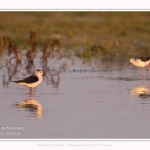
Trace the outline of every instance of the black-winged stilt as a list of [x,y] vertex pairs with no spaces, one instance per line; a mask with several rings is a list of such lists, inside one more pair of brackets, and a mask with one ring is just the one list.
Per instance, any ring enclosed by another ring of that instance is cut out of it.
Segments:
[[[142,76],[144,77],[145,76],[144,71],[144,67],[148,65],[149,65],[150,61],[150,57],[140,57],[136,59],[131,58],[129,63],[127,67],[132,63],[134,65],[138,67],[143,67],[143,71]],[[149,68],[150,70],[150,65]]]
[[28,94],[28,89],[31,88],[32,88],[32,95],[33,97],[34,89],[35,87],[42,82],[42,76],[43,72],[41,70],[37,69],[36,71],[36,75],[33,75],[28,77],[21,80],[16,81],[12,81],[12,82],[16,82],[18,84],[26,86],[27,88],[26,94]]

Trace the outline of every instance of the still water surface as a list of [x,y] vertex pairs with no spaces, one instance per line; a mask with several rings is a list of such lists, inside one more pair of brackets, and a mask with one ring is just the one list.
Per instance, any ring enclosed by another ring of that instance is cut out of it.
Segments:
[[[125,68],[126,64],[121,68],[114,64],[110,67],[105,68],[105,64],[99,62],[99,67],[93,69],[91,66],[86,65],[82,65],[81,61],[77,59],[76,63],[64,58],[61,60],[56,60],[50,61],[47,67],[51,68],[51,72],[48,72],[44,78],[42,83],[36,87],[34,97],[26,97],[26,89],[24,86],[18,85],[12,82],[7,82],[10,72],[16,69],[18,73],[11,77],[12,81],[23,78],[29,75],[24,67],[14,67],[9,68],[4,65],[1,67],[0,74],[0,125],[1,139],[15,139],[19,138],[24,139],[69,139],[137,139],[150,138],[150,103],[149,84],[150,84],[148,71],[146,71],[146,76],[144,80],[141,79],[141,69],[132,66]],[[34,68],[43,70],[43,69],[37,58],[34,63]],[[66,71],[59,68],[65,64],[67,64]]]

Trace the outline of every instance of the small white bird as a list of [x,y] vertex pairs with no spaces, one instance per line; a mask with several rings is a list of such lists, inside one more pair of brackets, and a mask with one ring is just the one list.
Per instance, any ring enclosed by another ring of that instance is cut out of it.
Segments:
[[16,81],[12,81],[12,82],[16,82],[18,84],[23,85],[27,87],[26,94],[28,94],[28,89],[31,88],[32,88],[32,96],[34,92],[34,88],[39,84],[42,82],[42,76],[43,72],[42,71],[38,69],[37,71],[36,69],[36,75],[30,76],[21,80]]
[[[144,77],[145,76],[144,69],[145,66],[149,65],[150,61],[150,57],[140,57],[136,59],[131,58],[129,63],[127,67],[132,63],[134,65],[138,67],[142,67],[143,69],[142,77],[143,76]],[[149,68],[150,70],[150,66],[148,66]]]

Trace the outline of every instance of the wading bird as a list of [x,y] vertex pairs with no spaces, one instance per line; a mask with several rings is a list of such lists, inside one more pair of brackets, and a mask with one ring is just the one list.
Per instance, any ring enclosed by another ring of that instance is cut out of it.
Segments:
[[150,68],[149,64],[150,62],[150,57],[140,57],[136,59],[131,58],[129,63],[127,67],[132,63],[134,65],[138,67],[142,67],[143,68],[142,77],[146,76],[145,75],[144,71],[144,67],[148,65],[149,70]]
[[37,71],[36,69],[36,75],[33,75],[28,77],[21,80],[16,81],[12,81],[12,82],[16,82],[18,84],[23,85],[27,87],[26,94],[27,96],[28,94],[28,89],[31,88],[32,88],[32,97],[34,93],[34,88],[39,84],[42,82],[42,76],[43,72],[42,71],[38,69]]

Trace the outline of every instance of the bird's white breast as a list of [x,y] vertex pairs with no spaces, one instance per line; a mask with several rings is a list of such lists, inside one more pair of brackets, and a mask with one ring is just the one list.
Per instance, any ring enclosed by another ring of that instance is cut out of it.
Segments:
[[42,76],[38,76],[39,80],[36,82],[28,84],[30,83],[26,83],[24,82],[18,83],[18,84],[26,86],[30,88],[34,88],[35,87],[42,82]]

